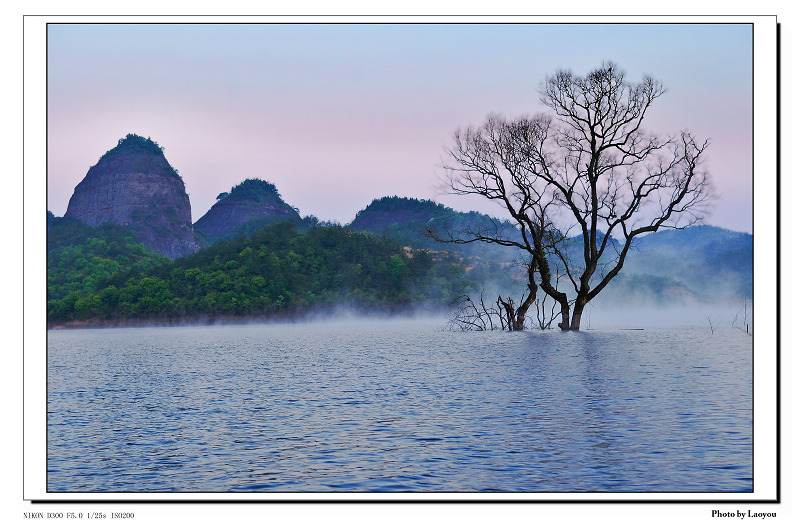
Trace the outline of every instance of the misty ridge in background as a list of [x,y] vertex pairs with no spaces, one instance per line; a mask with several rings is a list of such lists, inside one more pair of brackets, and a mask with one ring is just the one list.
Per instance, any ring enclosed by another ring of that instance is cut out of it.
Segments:
[[[476,212],[459,212],[429,200],[389,197],[373,200],[347,226],[321,221],[312,215],[303,217],[284,201],[274,184],[252,177],[218,196],[218,202],[191,227],[180,226],[198,251],[171,257],[175,235],[173,224],[189,218],[189,202],[174,192],[180,176],[163,160],[163,151],[130,134],[91,168],[62,219],[48,212],[48,321],[50,326],[102,326],[114,324],[161,324],[235,322],[252,319],[326,317],[368,312],[380,315],[447,313],[465,295],[495,297],[497,293],[518,293],[525,288],[525,274],[515,250],[477,242],[465,245],[438,242],[428,236],[431,230],[455,230],[486,225],[513,232],[511,223]],[[625,269],[594,308],[731,304],[752,297],[752,236],[706,225],[678,231],[662,231],[639,239]],[[574,238],[568,250],[580,253],[580,241]],[[113,165],[113,178],[97,170]],[[113,212],[113,218],[104,219],[101,212]],[[168,184],[160,188],[159,178]]]

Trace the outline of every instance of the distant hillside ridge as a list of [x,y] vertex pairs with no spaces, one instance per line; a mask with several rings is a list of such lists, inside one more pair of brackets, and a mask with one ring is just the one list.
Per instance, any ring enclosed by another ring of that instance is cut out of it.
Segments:
[[243,234],[251,234],[254,230],[269,225],[286,221],[291,221],[297,224],[303,223],[297,211],[283,200],[274,184],[258,178],[249,178],[232,188],[230,192],[223,192],[217,196],[217,202],[194,225],[195,230],[204,236],[209,244]]
[[371,232],[382,231],[394,224],[417,223],[424,224],[431,220],[439,217],[457,214],[453,209],[429,200],[425,200],[394,196],[387,196],[382,198],[373,200],[367,207],[356,214],[354,221],[350,224],[351,228],[358,230],[367,230]]
[[690,249],[697,249],[712,244],[717,245],[722,244],[727,247],[740,247],[752,245],[753,235],[748,233],[735,231],[710,225],[692,225],[683,229],[664,229],[640,237],[634,240],[638,248],[662,246],[678,247]]
[[183,256],[199,249],[191,223],[191,207],[182,179],[163,154],[163,149],[153,140],[134,134],[129,134],[118,141],[117,146],[107,152],[88,171],[85,177],[76,187],[70,199],[65,218],[77,220],[96,228],[105,223],[114,223],[131,229],[145,246],[170,258]]
[[395,196],[389,196],[373,200],[365,209],[358,212],[354,220],[349,227],[355,230],[371,232],[390,238],[403,245],[419,249],[445,250],[457,252],[465,256],[476,256],[487,260],[508,261],[512,260],[516,254],[515,250],[481,242],[459,245],[438,242],[427,235],[428,228],[443,236],[449,230],[456,234],[469,228],[490,227],[500,230],[509,238],[518,238],[519,230],[510,223],[473,211],[466,213],[460,212],[433,201]]
[[[637,238],[627,256],[622,272],[611,282],[608,292],[600,300],[630,303],[635,300],[663,301],[682,297],[696,300],[729,299],[751,299],[753,295],[753,235],[706,225],[698,225],[679,230],[665,229]],[[426,236],[426,229],[431,228],[442,234],[446,226],[455,232],[468,227],[498,227],[507,237],[516,238],[519,230],[508,221],[502,221],[476,212],[462,213],[432,201],[392,196],[374,200],[358,214],[350,225],[352,229],[371,232],[387,237],[402,245],[416,249],[445,250],[464,256],[466,266],[494,263],[510,264],[520,253],[514,249],[480,242],[463,245],[440,243]],[[563,252],[574,266],[582,263],[583,235],[576,235],[565,239]],[[607,250],[607,261],[616,259],[612,248]],[[581,274],[576,266],[573,275]],[[605,236],[598,230],[598,238]]]
[[662,230],[637,239],[634,250],[629,256],[626,268],[631,272],[643,272],[680,278],[691,288],[711,296],[735,298],[753,298],[753,264],[754,250],[753,235],[708,225],[697,225],[677,230]]

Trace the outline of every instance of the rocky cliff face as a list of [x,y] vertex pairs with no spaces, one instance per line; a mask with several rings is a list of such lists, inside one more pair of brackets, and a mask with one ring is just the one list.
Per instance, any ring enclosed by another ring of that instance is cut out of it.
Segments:
[[109,222],[129,227],[134,231],[145,246],[171,258],[183,256],[199,249],[191,222],[191,208],[183,181],[167,161],[157,143],[139,136],[130,134],[119,141],[118,146],[105,154],[76,187],[69,204],[65,217],[75,219],[94,226]]
[[194,228],[207,239],[209,243],[234,236],[243,232],[247,233],[264,226],[285,221],[302,222],[301,217],[293,208],[282,200],[275,186],[268,182],[258,179],[248,179],[231,189],[231,193],[223,193],[218,196],[218,202],[213,205],[211,209],[194,224]]

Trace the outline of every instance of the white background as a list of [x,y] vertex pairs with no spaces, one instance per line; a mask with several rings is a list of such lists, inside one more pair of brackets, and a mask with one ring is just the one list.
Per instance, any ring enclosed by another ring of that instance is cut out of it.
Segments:
[[[796,287],[790,282],[794,251],[787,236],[797,232],[789,198],[793,197],[792,168],[788,147],[783,150],[781,194],[783,204],[782,287],[783,294],[782,385],[783,484],[781,504],[601,504],[347,504],[255,505],[171,504],[31,504],[23,499],[22,395],[23,355],[22,301],[24,296],[26,326],[37,332],[25,335],[27,392],[37,385],[39,389],[26,400],[26,407],[42,410],[44,383],[44,305],[35,302],[44,300],[44,169],[44,143],[44,108],[25,114],[26,147],[30,156],[25,165],[25,222],[23,239],[22,129],[23,15],[113,15],[117,9],[104,2],[71,2],[68,9],[59,2],[4,6],[2,19],[4,99],[2,141],[6,193],[2,217],[7,244],[2,279],[4,335],[6,339],[3,391],[3,480],[0,495],[0,522],[6,527],[90,525],[94,522],[26,521],[23,512],[58,512],[123,511],[136,513],[134,521],[106,521],[101,528],[163,528],[203,524],[219,526],[251,524],[283,529],[527,529],[547,527],[594,529],[671,528],[683,526],[689,529],[736,525],[729,519],[711,518],[711,510],[731,511],[778,512],[776,520],[748,520],[741,524],[787,529],[796,521],[792,484],[797,469],[791,455],[793,398],[790,387],[794,377],[791,309],[786,303]],[[774,103],[759,99],[759,94],[775,98],[773,63],[759,55],[758,43],[756,49],[756,202],[755,221],[757,301],[774,299],[774,271],[775,249],[768,236],[774,233],[775,190],[770,185],[770,158],[774,144]],[[782,146],[792,146],[792,98],[795,19],[764,2],[758,4],[764,14],[777,14],[782,26]],[[759,378],[770,373],[775,337],[756,334],[756,431],[761,434],[772,433],[770,393],[774,396],[774,384]],[[26,457],[43,454],[43,422],[27,421]],[[137,2],[136,7],[142,14],[199,14],[197,4],[169,11],[163,2]],[[26,105],[43,100],[43,76],[26,66],[29,77],[25,93]],[[532,6],[494,3],[491,10],[499,14],[524,14]],[[485,8],[458,4],[458,9],[443,7],[438,13],[487,15]],[[265,4],[227,8],[231,14],[265,12]],[[340,13],[375,13],[375,8],[368,4],[347,9],[339,3]],[[617,3],[619,12],[641,14],[638,4]],[[767,306],[757,318],[763,331],[768,328],[770,320]],[[424,13],[410,3],[387,12]],[[311,6],[306,13],[330,13],[330,8]],[[21,251],[25,245],[25,282],[23,292]],[[699,12],[705,12],[699,2],[684,3]],[[222,15],[217,5],[209,5],[209,14]],[[672,12],[682,13],[680,3],[670,3]],[[287,13],[299,14],[304,11],[295,4]],[[437,13],[434,6],[425,2],[426,13]],[[33,479],[25,476],[26,492],[32,484]],[[770,456],[756,456],[757,466]],[[575,12],[582,12],[579,4],[569,4]]]

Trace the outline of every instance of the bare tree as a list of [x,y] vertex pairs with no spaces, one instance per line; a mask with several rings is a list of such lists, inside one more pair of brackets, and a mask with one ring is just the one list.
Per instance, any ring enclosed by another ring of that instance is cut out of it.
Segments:
[[[454,135],[446,170],[446,183],[452,193],[478,195],[503,205],[517,228],[514,234],[505,233],[497,227],[477,227],[452,233],[434,235],[438,240],[462,243],[481,241],[522,249],[530,258],[530,271],[537,271],[537,285],[560,306],[561,330],[579,330],[584,309],[621,270],[635,237],[667,227],[684,228],[700,220],[711,196],[710,176],[702,170],[702,156],[709,142],[698,142],[688,131],[671,138],[645,133],[642,122],[652,103],[666,92],[660,83],[647,75],[637,84],[626,83],[624,74],[614,63],[607,63],[582,78],[564,70],[545,80],[540,100],[554,112],[510,120],[491,115],[481,127],[460,129]],[[571,296],[556,286],[551,262],[559,265],[575,295]],[[577,232],[577,238],[566,237]]]
[[743,305],[742,309],[738,311],[732,320],[731,325],[732,327],[743,331],[749,335],[753,335],[752,324],[752,310],[748,316],[748,300],[743,300]]
[[[555,302],[548,306],[548,297],[537,297],[526,292],[518,305],[512,298],[499,296],[492,306],[485,303],[483,293],[479,296],[474,297],[464,294],[455,302],[456,310],[448,321],[446,329],[452,331],[480,331],[503,330],[513,331],[525,329],[529,325],[534,324],[543,330],[549,329],[557,316]],[[532,303],[536,310],[536,321],[525,315]]]
[[[483,292],[477,300],[467,295],[460,297],[456,305],[456,311],[449,320],[448,325],[448,330],[463,331],[479,331],[496,330],[500,325],[504,327],[502,314],[499,307],[486,306],[483,297]],[[498,322],[497,326],[495,323],[495,318]]]
[[717,328],[717,324],[718,318],[712,315],[707,315],[705,316],[711,335],[713,335],[716,328]]

